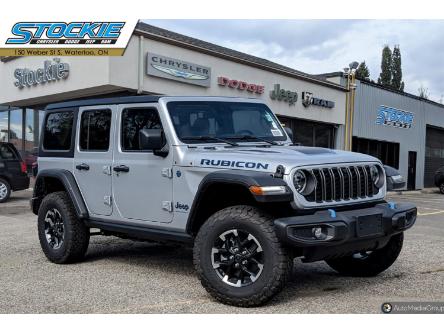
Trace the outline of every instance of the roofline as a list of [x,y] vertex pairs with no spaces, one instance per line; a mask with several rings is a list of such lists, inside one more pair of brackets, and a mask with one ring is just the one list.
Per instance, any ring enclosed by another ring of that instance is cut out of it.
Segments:
[[[238,63],[244,64],[271,72],[303,80],[312,83],[325,86],[334,89],[344,91],[348,91],[345,87],[331,82],[313,78],[295,73],[257,63],[257,62],[245,60],[238,57],[211,50],[210,49],[194,45],[168,37],[162,36],[152,33],[136,28],[134,31],[133,35],[139,35],[145,37],[149,39],[163,42],[172,45],[181,47],[195,51],[198,51],[205,54],[214,56],[220,58],[229,60],[234,61]],[[144,24],[143,22],[139,22],[139,24]]]
[[[139,21],[132,34],[146,37],[149,39],[163,42],[172,45],[196,51],[223,59],[225,59],[271,72],[298,79],[342,91],[348,91],[346,88],[338,84],[325,80],[317,79],[315,75],[312,76],[308,74],[305,75],[269,66],[245,59],[213,50],[204,47],[191,44],[184,41],[180,41],[176,39],[160,35],[140,29],[139,26],[150,26],[149,24]],[[0,57],[1,62],[8,62],[17,58],[19,58],[19,56]],[[183,36],[194,39],[193,37],[183,35]],[[224,48],[237,52],[239,52],[231,49]],[[221,47],[223,47],[215,44],[214,45]],[[204,42],[209,44],[208,42]]]
[[86,98],[74,100],[66,102],[60,102],[48,104],[44,110],[50,110],[69,109],[78,108],[84,106],[106,105],[125,104],[150,103],[156,103],[163,99],[168,100],[199,101],[228,101],[226,100],[242,102],[266,104],[262,99],[250,97],[219,96],[185,96],[163,95],[127,95],[127,96],[96,98]]
[[365,80],[359,80],[362,84],[366,84],[367,85],[372,86],[397,94],[417,100],[425,102],[439,107],[444,108],[444,104],[415,95],[407,92],[399,91],[384,86],[375,82],[373,82]]

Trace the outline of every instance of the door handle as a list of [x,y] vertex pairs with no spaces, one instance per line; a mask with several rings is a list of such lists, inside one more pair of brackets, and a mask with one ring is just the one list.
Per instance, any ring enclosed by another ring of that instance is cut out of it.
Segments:
[[125,165],[120,165],[118,166],[114,166],[113,169],[114,171],[119,172],[129,172],[129,167]]
[[85,164],[86,163],[82,163],[78,165],[76,165],[76,169],[79,170],[84,170],[88,171],[90,169],[89,165]]

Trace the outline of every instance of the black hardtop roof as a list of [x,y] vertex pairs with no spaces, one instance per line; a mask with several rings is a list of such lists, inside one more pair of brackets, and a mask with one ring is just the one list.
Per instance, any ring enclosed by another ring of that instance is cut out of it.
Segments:
[[[241,97],[219,96],[183,96],[161,95],[130,95],[128,96],[97,98],[83,99],[64,102],[53,103],[46,106],[45,110],[55,110],[71,108],[71,109],[80,107],[84,106],[105,105],[123,104],[140,103],[154,103],[158,102],[160,98],[169,97],[177,97],[188,98],[192,97],[199,98],[212,98],[237,99]],[[242,97],[243,100],[256,100],[256,98],[248,97]]]
[[50,104],[44,110],[49,110],[69,108],[75,108],[83,106],[106,105],[121,104],[158,102],[161,97],[167,97],[163,95],[139,95],[137,96],[132,96],[110,97],[104,98],[86,99],[76,100],[65,102],[61,102]]

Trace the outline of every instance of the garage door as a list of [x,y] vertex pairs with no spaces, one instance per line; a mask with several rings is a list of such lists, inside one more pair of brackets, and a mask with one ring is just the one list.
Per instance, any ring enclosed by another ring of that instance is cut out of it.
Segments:
[[432,127],[427,126],[426,133],[426,145],[425,162],[424,185],[426,187],[434,187],[434,175],[437,169],[444,165],[444,129]]

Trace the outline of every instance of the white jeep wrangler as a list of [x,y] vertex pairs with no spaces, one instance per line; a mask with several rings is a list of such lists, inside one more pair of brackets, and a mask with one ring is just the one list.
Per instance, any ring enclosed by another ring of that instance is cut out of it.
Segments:
[[46,110],[38,159],[39,170],[31,203],[33,212],[38,215],[38,233],[42,249],[50,261],[61,264],[81,260],[87,251],[91,228],[99,228],[102,234],[144,240],[181,242],[194,245],[194,266],[205,289],[219,301],[236,306],[257,306],[271,299],[284,285],[291,271],[293,259],[300,256],[304,262],[324,260],[339,273],[356,276],[373,276],[385,270],[393,264],[401,251],[404,231],[415,223],[417,211],[414,205],[403,203],[388,203],[384,201],[387,183],[384,168],[380,161],[370,156],[342,151],[293,145],[290,131],[285,130],[263,101],[252,99],[205,97],[129,96],[125,97],[74,101],[49,105]]

